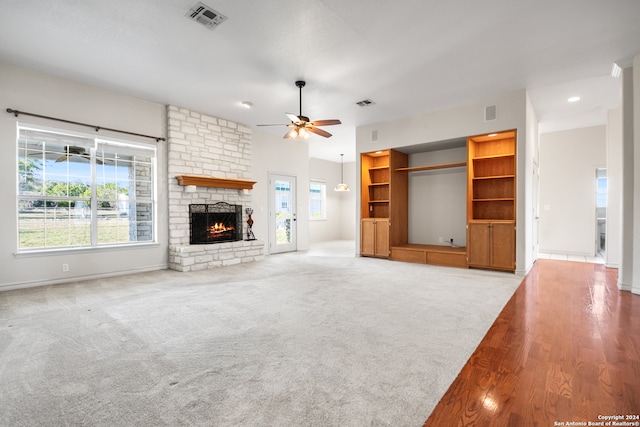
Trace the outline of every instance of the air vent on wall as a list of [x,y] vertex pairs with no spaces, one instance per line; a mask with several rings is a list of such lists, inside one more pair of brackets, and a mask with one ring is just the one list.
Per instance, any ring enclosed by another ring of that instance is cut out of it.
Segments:
[[489,105],[491,106],[486,106],[484,110],[484,120],[485,122],[497,120],[497,105]]
[[364,99],[366,100],[359,101],[355,103],[361,107],[364,107],[369,106],[375,104],[375,102],[369,99]]
[[190,9],[186,16],[195,21],[200,23],[204,25],[208,28],[213,29],[227,19],[227,17],[223,15],[202,3],[200,1]]

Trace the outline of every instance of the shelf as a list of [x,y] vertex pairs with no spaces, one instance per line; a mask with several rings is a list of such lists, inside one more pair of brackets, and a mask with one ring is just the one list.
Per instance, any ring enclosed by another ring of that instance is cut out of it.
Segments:
[[420,171],[437,170],[442,169],[462,167],[466,167],[468,163],[464,162],[454,162],[456,163],[451,163],[431,165],[426,166],[404,167],[395,169],[395,171],[408,171],[406,172]]
[[513,201],[516,199],[512,198],[483,198],[479,199],[473,199],[473,202],[484,202],[503,201]]
[[387,186],[391,183],[387,182],[382,182],[378,183],[373,183],[367,184],[371,187],[372,186]]
[[473,157],[472,160],[484,160],[502,158],[515,157],[515,154],[510,153],[508,154],[503,154],[493,155],[481,156]]
[[368,203],[370,204],[377,203],[389,203],[389,200],[370,200]]
[[209,176],[193,175],[182,175],[176,176],[179,185],[186,186],[195,186],[232,189],[244,189],[251,190],[256,182],[242,179],[218,178]]
[[496,179],[500,179],[515,178],[515,175],[495,175],[493,176],[488,176],[474,177],[473,180],[483,180]]
[[477,218],[475,219],[471,219],[470,218],[469,223],[488,224],[494,223],[498,223],[503,224],[501,223],[514,224],[515,227],[515,220],[513,219],[481,219]]
[[387,166],[373,166],[368,168],[368,170],[376,170],[385,169],[389,169],[389,168],[388,164]]

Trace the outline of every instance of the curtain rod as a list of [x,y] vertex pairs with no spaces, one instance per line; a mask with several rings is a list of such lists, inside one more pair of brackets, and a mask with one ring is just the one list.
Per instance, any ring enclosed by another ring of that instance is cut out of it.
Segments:
[[19,114],[35,117],[52,120],[77,125],[89,127],[94,128],[96,132],[100,130],[104,130],[126,134],[136,136],[154,139],[158,142],[161,141],[165,141],[166,139],[162,137],[158,137],[142,134],[132,132],[109,128],[98,126],[80,122],[73,121],[47,116],[21,111],[9,108],[7,108],[6,111],[8,113],[13,113],[17,118]]

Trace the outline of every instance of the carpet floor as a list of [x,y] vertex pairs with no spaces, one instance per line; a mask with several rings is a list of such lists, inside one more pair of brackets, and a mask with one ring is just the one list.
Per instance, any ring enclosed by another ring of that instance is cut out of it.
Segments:
[[182,274],[171,270],[0,292],[0,426],[86,425],[100,426],[421,426],[523,279],[508,273],[429,266],[353,256],[354,241],[319,244],[309,251],[267,256],[262,262]]

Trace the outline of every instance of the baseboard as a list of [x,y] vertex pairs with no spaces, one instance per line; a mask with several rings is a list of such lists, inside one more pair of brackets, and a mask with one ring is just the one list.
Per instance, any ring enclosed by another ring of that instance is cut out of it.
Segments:
[[632,292],[632,285],[630,284],[624,283],[620,281],[618,281],[617,285],[620,290]]
[[168,269],[168,264],[163,264],[161,265],[148,267],[137,269],[92,275],[78,276],[52,280],[41,280],[26,282],[20,282],[4,284],[0,285],[0,292],[5,291],[30,288],[43,286],[54,285],[73,282],[98,279],[119,276],[121,276]]

